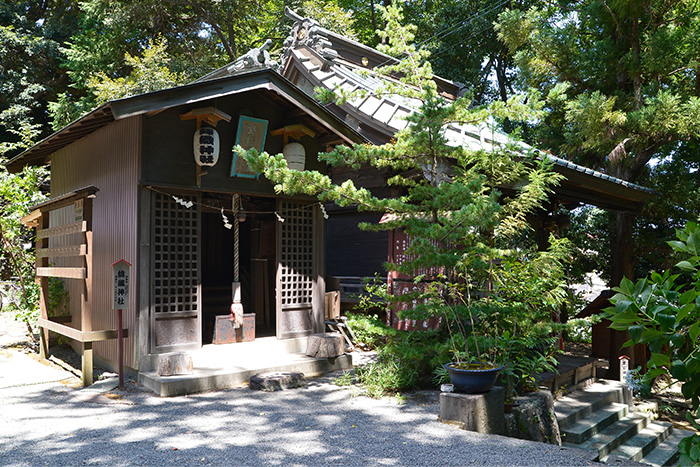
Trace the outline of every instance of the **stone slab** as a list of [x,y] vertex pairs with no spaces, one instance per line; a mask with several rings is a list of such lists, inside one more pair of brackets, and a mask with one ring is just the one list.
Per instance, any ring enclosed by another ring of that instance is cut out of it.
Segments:
[[504,388],[495,385],[489,392],[482,394],[440,393],[440,420],[447,422],[455,422],[461,425],[465,430],[491,434],[505,434],[504,403]]
[[250,378],[249,387],[256,390],[269,391],[269,392],[304,386],[306,385],[306,380],[304,374],[300,372],[262,372],[254,375]]
[[[285,355],[277,355],[269,357],[254,359],[233,365],[231,359],[227,360],[225,368],[195,368],[193,375],[185,375],[165,377],[158,376],[155,371],[142,372],[138,373],[138,382],[162,397],[169,397],[223,389],[234,387],[248,383],[251,377],[257,373],[265,371],[301,371],[308,377],[319,376],[328,372],[352,368],[352,356],[347,354],[334,359],[315,359],[307,357],[302,353],[296,353]],[[249,343],[242,343],[231,346],[244,346]],[[211,346],[218,349],[222,346]]]

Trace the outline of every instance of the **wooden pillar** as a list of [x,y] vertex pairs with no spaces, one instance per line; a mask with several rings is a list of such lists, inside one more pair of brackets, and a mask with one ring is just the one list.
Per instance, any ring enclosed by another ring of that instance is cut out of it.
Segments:
[[[77,202],[82,204],[82,219],[86,225],[85,231],[83,234],[83,242],[86,247],[86,254],[83,258],[83,267],[85,271],[85,276],[84,285],[81,298],[81,331],[86,332],[93,331],[92,308],[92,280],[94,276],[92,269],[92,209],[94,194]],[[82,381],[84,387],[89,386],[93,383],[93,342],[84,342],[81,344],[82,350]],[[80,221],[80,217],[76,215],[76,221]]]
[[[41,277],[37,279],[40,287],[40,316],[44,319],[48,319],[49,287],[49,281],[48,277]],[[41,358],[46,359],[49,355],[49,333],[47,329],[39,327],[40,348],[39,349]],[[39,229],[45,229],[49,228],[49,211],[42,212],[39,223]],[[49,247],[49,238],[45,237],[37,241],[36,249]],[[37,258],[37,267],[49,267],[49,258],[46,257]]]
[[93,384],[93,342],[81,342],[82,352],[82,382],[84,388]]
[[313,206],[312,226],[313,232],[314,279],[313,284],[312,309],[313,322],[312,333],[321,333],[325,331],[325,248],[324,239],[325,241],[325,220],[318,205]]
[[144,370],[145,366],[143,358],[150,353],[151,326],[150,291],[151,243],[151,215],[152,191],[145,188],[139,188],[139,194],[139,239],[140,251],[136,276],[138,279],[137,290],[138,295],[136,335],[134,341],[136,347],[134,368],[140,371]]

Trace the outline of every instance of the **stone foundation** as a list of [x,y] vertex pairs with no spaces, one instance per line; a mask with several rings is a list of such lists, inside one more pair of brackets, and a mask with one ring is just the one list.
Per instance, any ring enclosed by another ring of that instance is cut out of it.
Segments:
[[504,413],[504,391],[502,387],[495,386],[489,392],[482,394],[440,393],[440,413],[439,417],[441,421],[457,423],[464,429],[489,434],[505,434]]
[[510,437],[535,441],[557,445],[561,445],[561,437],[554,409],[554,402],[551,392],[543,390],[538,392],[529,393],[516,399],[519,405],[513,408],[512,412],[505,415],[505,435]]

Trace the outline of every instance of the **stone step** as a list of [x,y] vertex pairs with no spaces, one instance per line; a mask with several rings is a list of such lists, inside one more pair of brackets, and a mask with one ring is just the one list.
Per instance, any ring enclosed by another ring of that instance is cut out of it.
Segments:
[[674,428],[668,437],[656,447],[648,454],[641,459],[641,462],[648,464],[654,467],[669,466],[678,464],[678,443],[684,438],[692,435],[694,432]]
[[649,454],[668,437],[672,433],[673,427],[670,423],[662,422],[651,422],[648,426],[611,452],[610,455],[621,457],[637,461],[641,461],[643,457]]
[[612,403],[618,403],[631,405],[631,394],[625,385],[617,381],[600,379],[595,383],[585,388],[574,391],[558,399],[555,403],[555,411],[560,428],[565,429],[569,426],[587,417],[608,405]]
[[252,354],[249,359],[235,363],[231,361],[224,365],[207,367],[195,365],[191,375],[159,376],[156,371],[140,372],[138,376],[139,383],[163,397],[175,396],[224,389],[247,383],[252,376],[260,372],[300,372],[308,377],[320,375],[332,371],[353,368],[352,355],[346,354],[333,359],[323,358],[312,358],[300,353],[294,354],[281,354],[266,358],[261,358]]
[[569,424],[564,428],[560,427],[563,441],[570,443],[580,444],[624,417],[629,413],[629,405],[614,402],[597,410],[585,418]]
[[602,431],[594,435],[589,439],[581,444],[565,443],[568,446],[586,450],[597,453],[599,459],[605,459],[611,452],[645,428],[651,422],[651,417],[645,414],[638,412],[632,412],[627,415]]

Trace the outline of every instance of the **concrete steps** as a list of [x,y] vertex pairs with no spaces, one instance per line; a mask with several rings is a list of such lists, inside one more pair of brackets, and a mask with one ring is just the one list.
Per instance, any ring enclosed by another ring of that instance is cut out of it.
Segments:
[[573,392],[555,401],[555,409],[564,445],[594,452],[597,456],[596,460],[604,461],[609,457],[613,459],[622,458],[655,466],[672,465],[677,462],[677,447],[679,440],[688,435],[673,429],[671,424],[656,421],[654,412],[631,410],[632,402],[631,392],[620,382],[605,380],[599,380],[590,386]]
[[585,418],[572,423],[567,426],[566,433],[566,442],[571,443],[578,444],[582,443],[606,428],[628,415],[629,407],[628,405],[614,402],[601,408],[592,413]]

